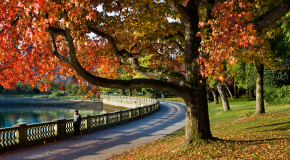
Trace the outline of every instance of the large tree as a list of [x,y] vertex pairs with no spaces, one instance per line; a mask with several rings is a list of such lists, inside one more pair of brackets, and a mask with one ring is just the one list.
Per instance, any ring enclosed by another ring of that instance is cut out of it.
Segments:
[[[209,53],[201,46],[203,37],[198,36],[202,22],[216,18],[220,19],[222,15],[211,16],[213,6],[216,4],[215,0],[150,0],[139,1],[133,0],[45,0],[26,1],[20,0],[1,0],[0,15],[0,33],[1,51],[0,59],[1,63],[0,74],[1,84],[5,87],[12,87],[18,79],[35,85],[40,79],[52,80],[56,73],[62,76],[68,76],[76,74],[81,78],[94,85],[110,88],[126,89],[145,88],[152,88],[182,97],[186,104],[186,132],[184,144],[189,144],[213,138],[210,128],[204,73],[217,68],[219,62],[228,58]],[[253,29],[259,31],[278,20],[290,10],[290,0],[281,0],[277,5],[269,9],[255,19],[244,19],[243,26],[239,24],[233,26],[233,31],[237,27],[243,31],[242,27],[247,26],[246,31]],[[135,72],[151,77],[148,79],[114,80],[116,67],[132,68]],[[138,59],[146,54],[154,54],[148,67],[141,66]],[[251,43],[242,31],[235,35],[237,39],[247,40],[247,44]],[[175,82],[173,83],[152,79],[156,76],[165,78]],[[181,68],[185,66],[185,76],[179,72],[174,72],[177,66]],[[239,1],[232,0],[229,4],[243,7]],[[250,6],[257,1],[264,3],[260,0],[251,0],[244,3]],[[231,19],[234,15],[238,16],[238,11],[226,15]],[[215,30],[222,25],[216,24],[210,28]],[[49,86],[43,83],[39,89],[44,89]],[[219,3],[216,9],[227,6]],[[203,60],[210,56],[208,63]],[[215,44],[220,40],[214,38]],[[100,72],[96,72],[100,68],[104,69]],[[176,21],[169,21],[169,17]],[[230,48],[241,47],[237,45]],[[219,75],[215,72],[212,76]],[[206,65],[212,62],[212,66]]]

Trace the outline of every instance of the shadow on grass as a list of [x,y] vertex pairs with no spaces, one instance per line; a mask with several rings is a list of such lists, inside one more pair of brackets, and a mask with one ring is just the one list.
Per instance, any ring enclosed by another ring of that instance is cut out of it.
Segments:
[[[267,125],[256,126],[247,128],[244,129],[249,129],[260,128],[264,127],[275,126],[287,124],[290,124],[290,122],[284,122],[280,123],[275,123]],[[289,125],[288,130],[290,127]],[[266,131],[265,129],[264,131]],[[271,131],[270,129],[269,131]],[[278,130],[279,130],[279,129],[278,128]]]
[[216,142],[220,141],[218,142],[233,143],[247,143],[249,145],[254,145],[261,144],[267,142],[279,140],[290,140],[290,138],[286,138],[287,137],[283,138],[272,138],[268,139],[252,140],[231,140],[219,139],[217,138],[212,141]]

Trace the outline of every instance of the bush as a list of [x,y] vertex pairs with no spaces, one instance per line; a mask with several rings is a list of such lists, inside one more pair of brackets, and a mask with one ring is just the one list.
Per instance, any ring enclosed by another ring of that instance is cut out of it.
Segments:
[[265,97],[264,97],[266,102],[270,104],[290,104],[290,86],[282,86],[281,88],[267,87],[267,89],[265,89]]
[[153,94],[148,94],[149,98],[152,98],[153,99],[155,95]]
[[82,88],[79,88],[78,92],[77,93],[78,96],[81,96],[86,94],[86,92],[84,92]]
[[56,98],[60,97],[65,96],[63,93],[59,92],[54,92],[48,97],[51,98]]
[[33,98],[48,98],[50,96],[48,95],[37,95],[33,96]]
[[79,89],[78,85],[72,85],[71,88],[71,93],[72,95],[76,95]]
[[80,98],[80,96],[77,96],[69,95],[65,97],[68,99],[78,100],[82,100],[84,99]]

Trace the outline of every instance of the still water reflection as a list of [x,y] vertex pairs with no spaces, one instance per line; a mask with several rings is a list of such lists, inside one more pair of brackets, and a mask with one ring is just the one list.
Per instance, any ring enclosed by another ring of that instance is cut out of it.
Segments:
[[[7,107],[3,106],[0,106],[0,128],[6,127],[10,127],[16,124],[27,123],[25,124],[38,123],[47,121],[51,121],[53,119],[63,118],[67,119],[69,118],[73,118],[74,111],[75,110],[71,108],[51,107],[33,107],[29,106],[21,107],[12,106]],[[84,110],[80,109],[79,113],[83,116],[88,115],[95,115],[103,113],[107,112],[105,110],[101,111],[93,110],[88,110],[90,109]],[[121,109],[117,107],[115,108],[110,107],[110,111],[108,112],[115,111],[119,110]],[[106,109],[106,106],[104,106],[104,109]]]

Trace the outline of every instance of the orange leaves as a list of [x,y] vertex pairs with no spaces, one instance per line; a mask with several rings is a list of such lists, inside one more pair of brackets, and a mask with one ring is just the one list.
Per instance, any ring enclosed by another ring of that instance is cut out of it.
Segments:
[[[180,66],[183,61],[183,57],[173,44],[164,44],[164,41],[156,42],[165,36],[177,34],[182,28],[180,24],[168,22],[166,13],[170,13],[176,18],[180,16],[169,8],[166,3],[155,1],[146,1],[146,3],[137,3],[134,1],[120,1],[119,4],[114,1],[107,0],[90,2],[86,0],[60,1],[47,1],[43,0],[27,1],[12,0],[7,3],[3,0],[0,4],[0,27],[5,30],[0,33],[0,83],[9,87],[19,80],[33,84],[37,84],[42,81],[52,81],[56,75],[63,76],[71,76],[76,75],[79,83],[83,83],[84,80],[77,76],[75,71],[69,65],[62,62],[57,58],[53,54],[47,27],[49,26],[56,29],[62,29],[67,28],[70,32],[74,41],[74,46],[79,63],[83,66],[85,70],[94,75],[112,79],[120,77],[120,70],[123,69],[130,74],[134,74],[132,70],[127,66],[120,65],[114,54],[112,47],[106,39],[89,35],[88,26],[94,27],[105,33],[110,34],[113,38],[118,48],[127,50],[137,58],[144,57],[144,54],[150,54],[155,55],[147,62],[147,66],[164,68],[173,70],[175,66]],[[54,35],[57,51],[63,57],[68,58],[68,49],[63,37]],[[172,38],[172,40],[177,40],[183,47],[185,42],[180,38]],[[42,83],[39,88],[45,91],[48,87]],[[19,15],[19,19],[11,27],[11,22]],[[103,11],[95,10],[101,3]],[[112,12],[116,14],[113,16],[107,14]]]
[[65,86],[61,85],[58,89],[64,91],[66,90]]
[[92,86],[91,90],[86,94],[86,97],[87,99],[98,98],[100,97],[100,88],[95,86]]
[[47,90],[50,86],[50,84],[48,83],[44,83],[42,82],[41,84],[36,87],[42,92]]

